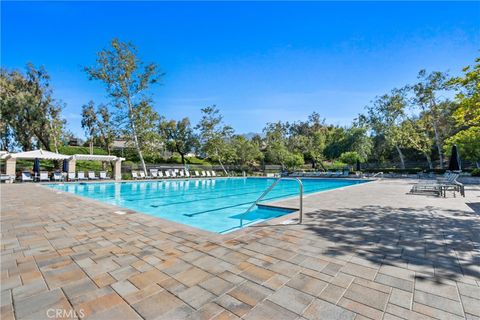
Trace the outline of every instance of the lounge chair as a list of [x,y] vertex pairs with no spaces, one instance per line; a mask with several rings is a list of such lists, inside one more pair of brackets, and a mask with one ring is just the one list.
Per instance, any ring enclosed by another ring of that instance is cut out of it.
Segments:
[[207,170],[206,172],[206,176],[209,177],[211,177],[211,175],[210,171]]
[[0,174],[0,182],[4,182],[7,183],[7,182],[11,183],[13,180],[12,176],[5,174]]
[[185,171],[185,177],[190,178],[191,176],[190,177],[190,172],[186,170]]
[[67,178],[68,176],[68,181],[76,181],[77,179],[77,178],[74,172],[68,172]]
[[151,169],[150,172],[151,177],[155,179],[159,178],[158,177],[158,170],[154,169]]
[[64,180],[64,176],[63,176],[62,172],[58,171],[55,171],[53,175],[53,180],[56,181],[62,181]]
[[132,171],[131,173],[132,177],[132,179],[136,180],[140,178],[139,177],[136,171]]
[[89,171],[88,174],[88,179],[91,180],[98,180],[99,178],[95,176],[95,172],[93,171]]
[[165,170],[164,174],[165,178],[171,178],[170,172],[167,170]]
[[217,177],[216,172],[212,170],[211,173],[212,177]]
[[198,171],[194,171],[195,175],[195,177],[198,177],[196,178],[200,177],[200,173]]
[[100,171],[99,174],[99,178],[102,180],[110,179],[109,178],[107,175],[107,172],[105,171]]
[[148,177],[146,176],[144,171],[140,171],[139,174],[139,175],[141,179],[145,179]]
[[30,172],[26,171],[24,171],[23,173],[22,171],[21,180],[23,182],[34,181],[34,179],[32,177]]
[[77,171],[77,179],[80,180],[88,180],[88,178],[86,178],[83,171],[79,171],[78,173]]
[[202,177],[206,177],[206,175],[205,171],[201,171],[201,175]]
[[38,181],[50,181],[49,177],[48,176],[48,172],[44,171],[41,171],[39,175]]
[[183,170],[180,170],[179,172],[179,176],[183,178],[184,177],[185,177]]
[[173,178],[177,178],[176,172],[173,170],[169,173],[171,173],[171,177]]

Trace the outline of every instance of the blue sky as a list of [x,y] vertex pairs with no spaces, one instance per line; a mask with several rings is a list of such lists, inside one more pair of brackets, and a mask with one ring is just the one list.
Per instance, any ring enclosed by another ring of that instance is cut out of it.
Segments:
[[89,81],[81,67],[94,64],[95,55],[114,37],[132,41],[138,48],[144,62],[157,62],[166,74],[161,85],[152,90],[156,110],[167,118],[178,119],[188,115],[194,123],[200,118],[200,107],[216,104],[223,112],[226,123],[231,124],[239,133],[260,132],[266,122],[304,119],[313,111],[320,113],[330,123],[346,125],[376,96],[388,92],[391,88],[414,82],[419,69],[448,71],[457,74],[480,54],[480,2],[365,2],[305,2],[301,3],[285,2],[192,2],[13,2],[1,1],[1,64],[7,68],[22,68],[28,62],[45,66],[51,75],[56,97],[67,104],[64,114],[72,131],[83,136],[80,124],[81,106],[92,99],[97,102],[105,101],[105,91],[100,83]]

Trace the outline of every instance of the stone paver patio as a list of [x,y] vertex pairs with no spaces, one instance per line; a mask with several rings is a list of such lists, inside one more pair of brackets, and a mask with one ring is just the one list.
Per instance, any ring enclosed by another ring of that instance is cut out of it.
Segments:
[[[309,196],[305,200],[306,212],[303,225],[287,225],[273,222],[272,226],[256,226],[224,236],[211,234],[138,213],[117,214],[118,208],[47,189],[33,184],[1,185],[1,320],[80,318],[85,319],[325,319],[480,319],[480,228],[479,219],[480,187],[467,187],[467,198],[441,198],[406,194],[413,181],[389,180]],[[294,200],[282,202],[287,206],[296,205]]]

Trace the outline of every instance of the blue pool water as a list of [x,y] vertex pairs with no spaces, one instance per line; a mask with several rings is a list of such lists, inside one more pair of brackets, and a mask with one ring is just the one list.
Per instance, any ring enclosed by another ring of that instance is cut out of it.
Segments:
[[[276,179],[254,178],[218,178],[216,179],[147,181],[131,182],[52,184],[47,186],[58,190],[71,193],[140,212],[213,232],[224,233],[258,222],[281,216],[292,211],[275,209],[258,206],[248,213],[244,214],[248,208]],[[305,194],[334,189],[366,182],[365,180],[319,179],[302,179]],[[263,202],[298,196],[298,182],[290,180],[283,180],[264,198]]]

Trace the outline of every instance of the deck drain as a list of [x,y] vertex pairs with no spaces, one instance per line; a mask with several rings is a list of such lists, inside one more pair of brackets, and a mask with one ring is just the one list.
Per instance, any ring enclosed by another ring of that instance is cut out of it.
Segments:
[[122,211],[115,211],[114,213],[121,215],[124,215],[128,212]]

